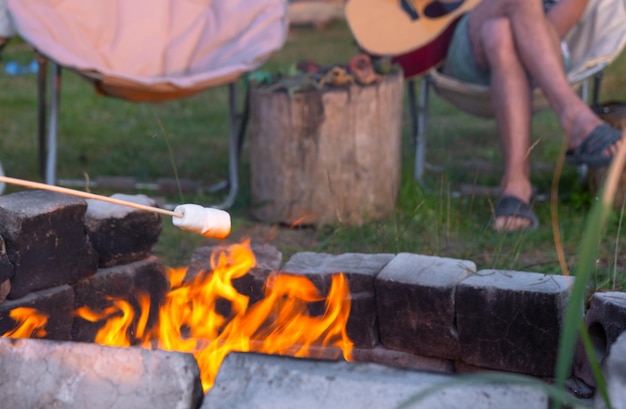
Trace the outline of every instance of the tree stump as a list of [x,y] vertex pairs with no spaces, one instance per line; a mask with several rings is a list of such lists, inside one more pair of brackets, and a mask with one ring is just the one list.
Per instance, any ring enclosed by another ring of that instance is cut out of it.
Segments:
[[[626,131],[626,103],[614,102],[610,102],[596,108],[595,111],[602,119],[615,128]],[[608,167],[594,168],[588,168],[588,177],[590,189],[594,194],[598,192],[603,185],[608,169]],[[624,169],[620,178],[618,188],[615,195],[614,204],[614,209],[620,209],[626,199],[626,169]]]
[[403,76],[399,71],[385,76],[378,84],[365,86],[355,85],[302,92],[289,96],[286,92],[270,91],[265,86],[251,89],[250,103],[252,216],[262,221],[292,225],[341,223],[359,225],[366,221],[383,218],[395,209],[400,180],[401,164],[401,131],[403,84]]

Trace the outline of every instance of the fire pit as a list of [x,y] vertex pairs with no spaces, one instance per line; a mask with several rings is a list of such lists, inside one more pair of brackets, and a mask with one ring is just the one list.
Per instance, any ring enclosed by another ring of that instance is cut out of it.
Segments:
[[[297,253],[285,262],[276,248],[247,241],[228,246],[202,247],[194,252],[187,268],[167,268],[149,253],[160,232],[160,220],[140,211],[112,211],[93,214],[87,202],[52,193],[30,191],[0,197],[0,234],[5,243],[6,277],[13,286],[7,300],[0,304],[0,332],[7,339],[0,343],[2,396],[34,396],[20,407],[83,407],[100,379],[119,407],[172,407],[170,401],[145,397],[163,392],[180,397],[178,407],[226,407],[253,392],[254,385],[271,390],[306,375],[331,396],[343,382],[369,392],[368,373],[398,395],[389,401],[396,403],[432,386],[445,385],[451,374],[496,371],[529,375],[538,379],[551,378],[571,279],[526,272],[478,270],[473,262],[412,254],[341,254]],[[604,347],[606,351],[626,326],[626,297],[619,293],[592,303],[587,323],[598,337],[604,327],[612,329]],[[521,388],[501,389],[483,385],[475,393],[492,396],[483,403],[501,407],[512,400],[525,407],[546,407],[546,394]],[[75,260],[57,255],[68,236],[73,244]],[[37,393],[19,389],[33,378],[43,386]],[[576,374],[590,383],[588,367],[579,363]],[[108,397],[87,407],[110,407]],[[338,400],[336,407],[368,407]],[[108,387],[132,378],[133,386]],[[320,395],[317,404],[332,405]],[[409,386],[398,379],[415,379]],[[43,362],[48,371],[36,370]],[[208,393],[201,404],[202,391]]]

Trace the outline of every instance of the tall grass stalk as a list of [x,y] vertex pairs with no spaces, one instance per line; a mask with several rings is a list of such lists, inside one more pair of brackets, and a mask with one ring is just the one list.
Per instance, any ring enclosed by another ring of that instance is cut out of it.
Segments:
[[567,265],[560,232],[560,227],[558,215],[558,188],[562,173],[564,162],[565,154],[567,147],[565,137],[562,140],[560,151],[553,175],[550,200],[551,220],[553,234],[555,247],[559,264],[563,275],[569,276],[570,274],[569,269]]
[[[582,323],[586,290],[591,277],[591,273],[595,268],[595,261],[601,239],[612,211],[613,202],[626,157],[626,143],[622,143],[609,168],[608,173],[600,194],[600,199],[594,203],[587,219],[580,247],[580,258],[575,271],[575,280],[573,284],[567,307],[564,326],[560,341],[556,370],[556,387],[564,388],[566,379],[569,375],[572,364],[575,347],[578,337],[579,329]],[[592,356],[591,351],[587,351],[587,356]],[[558,409],[558,404],[554,403],[553,407]],[[609,401],[605,403],[610,407]]]
[[608,393],[606,386],[600,367],[599,360],[595,353],[593,345],[587,329],[582,320],[579,327],[582,342],[589,360],[594,377],[596,380],[597,390],[603,398],[607,408],[611,407]]
[[169,136],[166,131],[164,127],[160,117],[157,112],[153,108],[153,113],[157,124],[162,134],[167,146],[170,162],[172,169],[177,185],[178,194],[180,202],[183,203],[184,201],[184,197],[181,184],[177,165],[175,160],[174,155]]
[[611,285],[612,290],[616,290],[617,280],[617,269],[619,249],[619,241],[622,224],[625,210],[626,206],[626,198],[622,197],[622,204],[620,212],[618,227],[617,229],[614,249],[614,259],[612,281],[612,287]]

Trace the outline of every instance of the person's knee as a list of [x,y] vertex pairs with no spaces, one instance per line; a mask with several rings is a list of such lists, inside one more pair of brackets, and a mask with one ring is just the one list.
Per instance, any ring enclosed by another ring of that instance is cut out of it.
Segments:
[[480,35],[484,50],[488,60],[492,61],[496,59],[508,60],[510,58],[516,58],[516,51],[512,28],[510,22],[506,17],[491,19],[482,26]]
[[543,12],[543,4],[542,0],[526,0],[522,1],[518,0],[489,0],[493,5],[494,8],[498,10],[501,15],[509,16],[513,16],[521,11],[534,11]]

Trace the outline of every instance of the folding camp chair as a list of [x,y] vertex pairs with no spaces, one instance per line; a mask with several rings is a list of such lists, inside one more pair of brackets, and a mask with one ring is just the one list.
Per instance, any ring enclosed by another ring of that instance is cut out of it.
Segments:
[[[228,85],[230,117],[229,148],[229,179],[225,185],[230,189],[226,200],[214,207],[229,208],[234,202],[238,188],[238,162],[247,119],[247,98],[242,112],[238,110],[236,82],[242,75],[257,68],[275,51],[283,46],[287,31],[287,5],[283,0],[233,0],[223,1],[201,0],[152,0],[136,1],[114,0],[5,0],[17,33],[38,52],[40,65],[38,85],[39,103],[39,159],[46,183],[56,184],[57,128],[62,67],[72,70],[93,83],[99,93],[124,100],[138,102],[159,102],[190,96],[211,87]],[[46,101],[47,85],[46,61],[52,62],[53,74],[49,102]],[[45,128],[48,104],[49,108],[47,136]]]
[[[580,91],[582,99],[592,104],[598,103],[601,80],[604,70],[621,52],[626,44],[626,0],[590,0],[583,16],[578,24],[567,34],[566,39],[571,52],[572,68],[567,75],[569,83]],[[422,77],[419,101],[415,91],[415,78],[407,78],[407,88],[415,147],[414,178],[422,184],[426,160],[426,131],[430,92],[431,86],[438,95],[462,111],[475,116],[493,118],[489,87],[465,83],[444,75],[440,69],[432,69],[428,74]],[[538,89],[534,91],[532,104],[533,112],[537,112],[549,107],[548,102]],[[589,102],[590,86],[593,86],[591,103]]]

